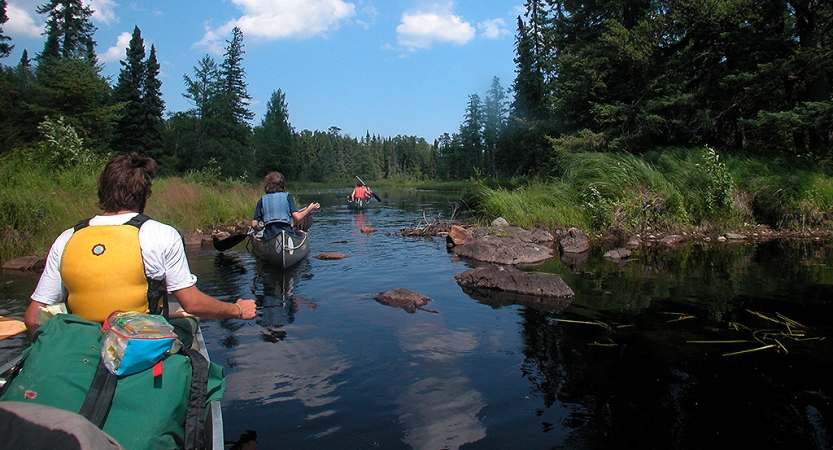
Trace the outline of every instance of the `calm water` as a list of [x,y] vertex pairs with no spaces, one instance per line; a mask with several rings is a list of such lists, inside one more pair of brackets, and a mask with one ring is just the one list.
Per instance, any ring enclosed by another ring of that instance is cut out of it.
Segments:
[[[204,321],[203,328],[212,358],[225,367],[228,383],[223,405],[227,440],[254,429],[262,449],[704,449],[739,444],[746,448],[830,449],[833,423],[831,361],[833,290],[833,248],[825,241],[688,245],[670,249],[661,245],[637,251],[629,261],[615,264],[600,257],[608,248],[592,248],[584,261],[553,260],[535,269],[561,275],[577,294],[570,304],[513,304],[508,301],[474,299],[463,292],[452,277],[471,266],[447,251],[443,238],[404,238],[399,231],[425,220],[448,219],[455,196],[421,192],[378,192],[385,200],[362,212],[351,211],[336,197],[347,192],[295,193],[300,203],[319,200],[323,208],[314,215],[310,257],[329,251],[348,255],[343,260],[306,259],[288,272],[262,266],[241,245],[221,255],[210,247],[188,250],[201,289],[220,298],[256,298],[261,306],[258,320]],[[0,311],[21,315],[36,279],[3,273]],[[432,297],[427,310],[411,314],[373,301],[378,292],[404,287]],[[20,352],[25,338],[0,340],[0,361]],[[779,344],[776,348],[734,355],[730,353]],[[361,233],[361,226],[377,228],[374,234]]]

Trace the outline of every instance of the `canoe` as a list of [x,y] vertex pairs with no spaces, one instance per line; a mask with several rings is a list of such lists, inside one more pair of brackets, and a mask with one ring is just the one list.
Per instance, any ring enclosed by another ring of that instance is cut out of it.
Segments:
[[[205,435],[206,448],[214,450],[222,450],[225,448],[222,412],[220,400],[216,400],[211,402],[206,408]],[[208,360],[210,360],[201,329],[198,326],[192,346],[198,351]],[[6,363],[0,365],[0,387],[4,386],[6,382],[6,378],[11,370],[19,361],[21,357],[19,356]]]
[[306,256],[309,251],[309,233],[297,230],[292,232],[282,231],[277,235],[267,240],[258,237],[256,233],[252,232],[249,235],[249,241],[247,246],[252,253],[258,258],[278,268],[285,269],[294,265]]
[[358,199],[354,201],[348,200],[347,199],[348,207],[349,209],[356,210],[362,210],[368,208],[370,204],[370,200]]

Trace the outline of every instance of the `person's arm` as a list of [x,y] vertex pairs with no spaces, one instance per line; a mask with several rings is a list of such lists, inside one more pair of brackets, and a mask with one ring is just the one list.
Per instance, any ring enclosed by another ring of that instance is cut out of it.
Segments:
[[46,306],[46,304],[32,300],[31,301],[25,313],[24,318],[24,322],[27,328],[28,332],[31,336],[39,326],[38,321],[39,316],[40,312],[40,308]]
[[251,227],[257,230],[261,229],[258,222],[263,220],[262,202],[262,197],[258,201],[255,210],[251,223]]
[[311,202],[308,207],[302,210],[293,212],[291,213],[294,220],[297,221],[301,221],[305,217],[312,211],[320,208],[320,204],[316,202]]
[[200,291],[195,285],[190,287],[178,290],[172,292],[177,301],[187,313],[206,319],[214,319],[241,318],[247,320],[255,318],[256,314],[256,305],[254,300],[247,300],[239,299],[234,303],[229,303],[221,301]]

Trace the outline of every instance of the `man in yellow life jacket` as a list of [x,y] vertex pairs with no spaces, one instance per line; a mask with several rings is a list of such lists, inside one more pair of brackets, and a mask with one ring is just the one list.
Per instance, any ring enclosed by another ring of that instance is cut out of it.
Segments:
[[147,218],[143,213],[157,167],[153,159],[130,153],[116,156],[107,165],[98,180],[99,205],[104,212],[65,231],[54,242],[47,257],[46,265],[26,311],[24,320],[30,333],[37,329],[40,308],[65,301],[70,312],[88,320],[102,322],[112,311],[121,310],[160,313],[159,299],[167,289],[187,313],[207,319],[239,318],[249,320],[256,316],[255,300],[237,299],[235,303],[221,301],[202,292],[196,286],[196,277],[190,271],[181,236],[173,227]]

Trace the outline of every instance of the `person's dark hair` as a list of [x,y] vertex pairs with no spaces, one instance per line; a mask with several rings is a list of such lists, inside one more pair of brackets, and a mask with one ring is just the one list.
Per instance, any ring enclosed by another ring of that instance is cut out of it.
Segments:
[[277,172],[270,172],[265,176],[264,183],[264,188],[266,193],[285,192],[285,178],[281,173]]
[[98,195],[99,199],[98,206],[107,213],[113,213],[126,210],[143,212],[147,199],[151,193],[152,181],[156,174],[157,164],[152,158],[142,156],[135,152],[131,152],[114,156],[106,166],[98,179]]

